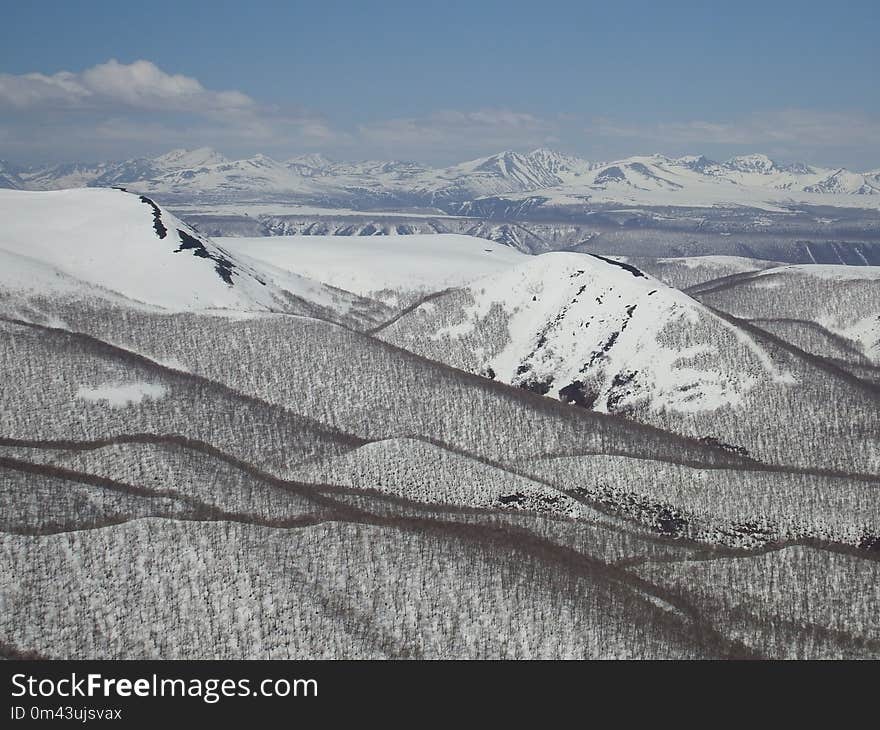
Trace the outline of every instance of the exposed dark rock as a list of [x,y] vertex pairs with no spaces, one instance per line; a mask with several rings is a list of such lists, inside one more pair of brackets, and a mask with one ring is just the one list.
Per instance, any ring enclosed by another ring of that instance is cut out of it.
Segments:
[[552,379],[545,380],[533,380],[525,381],[519,384],[519,388],[541,395],[545,395],[549,392],[552,385]]
[[510,495],[503,495],[498,498],[498,503],[508,507],[515,507],[541,513],[550,513],[556,511],[563,499],[557,496],[537,494],[529,495],[518,492]]
[[606,405],[608,411],[611,412],[615,410],[624,397],[631,394],[632,391],[626,388],[634,379],[639,371],[627,371],[618,373],[613,377],[609,394]]
[[139,198],[141,202],[145,203],[151,207],[153,212],[153,226],[158,238],[163,239],[167,236],[167,229],[162,221],[160,208],[148,197],[141,195]]
[[657,514],[655,522],[655,528],[660,532],[665,535],[678,537],[683,536],[688,525],[688,521],[677,511],[671,508],[666,507],[661,509]]
[[598,394],[591,391],[583,381],[575,381],[560,389],[558,393],[560,400],[586,408],[592,408],[598,396]]
[[207,250],[202,242],[181,229],[177,229],[178,234],[181,242],[180,247],[173,252],[177,253],[187,250],[192,252],[195,256],[212,260],[215,264],[215,271],[222,280],[229,285],[233,285],[232,274],[235,267],[230,260],[218,253],[213,253]]
[[647,278],[647,276],[639,269],[627,263],[618,261],[602,256],[598,254],[592,253],[592,256],[601,260],[629,271],[633,276],[638,277]]

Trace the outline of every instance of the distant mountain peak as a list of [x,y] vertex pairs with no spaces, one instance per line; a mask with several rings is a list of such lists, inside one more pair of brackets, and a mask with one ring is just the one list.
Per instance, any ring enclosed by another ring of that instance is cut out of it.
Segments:
[[567,156],[562,153],[549,147],[537,147],[525,155],[530,158],[537,157],[557,157],[562,158]]
[[529,164],[527,158],[520,154],[512,151],[507,150],[482,159],[478,163],[475,169],[500,172],[505,178],[510,172],[512,167],[518,166],[523,167]]
[[578,171],[589,167],[589,163],[579,158],[559,152],[555,150],[544,147],[540,147],[529,152],[525,157],[533,164],[541,165],[553,174]]
[[703,155],[687,155],[679,158],[672,161],[673,163],[687,168],[703,174],[717,175],[724,169],[718,162]]
[[781,166],[782,171],[800,175],[815,174],[815,169],[803,162],[794,162]]
[[209,166],[228,162],[227,158],[209,147],[201,147],[191,150],[182,148],[173,150],[152,160],[159,166],[169,169],[183,169]]
[[748,173],[752,173],[769,174],[780,169],[773,160],[764,154],[750,154],[746,155],[735,156],[723,163],[724,167],[731,170]]
[[522,191],[555,186],[563,181],[558,173],[570,171],[573,167],[572,160],[554,151],[545,149],[538,149],[526,154],[507,150],[488,157],[478,159],[449,168],[444,172],[454,174],[472,172],[496,178],[509,184]]
[[305,167],[314,170],[322,170],[334,164],[332,160],[320,153],[309,153],[290,158],[284,162],[289,167]]

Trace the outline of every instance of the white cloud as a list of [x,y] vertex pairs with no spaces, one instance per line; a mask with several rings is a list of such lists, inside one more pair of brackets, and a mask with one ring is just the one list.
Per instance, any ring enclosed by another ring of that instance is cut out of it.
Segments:
[[607,119],[596,119],[587,132],[604,136],[640,139],[662,144],[698,145],[703,144],[756,146],[777,145],[818,148],[827,147],[838,148],[880,144],[880,121],[857,113],[819,112],[809,110],[788,109],[754,113],[739,119],[721,122],[700,120],[669,122],[654,124],[626,124]]
[[107,107],[175,111],[230,112],[252,109],[257,105],[251,98],[239,91],[214,91],[204,88],[198,80],[181,74],[168,74],[150,61],[139,60],[127,65],[111,60],[78,73],[63,71],[50,75],[31,73],[20,75],[0,74],[0,105],[21,111],[40,108],[99,109]]
[[399,118],[363,125],[358,128],[358,137],[366,144],[386,148],[423,151],[474,150],[498,149],[551,143],[555,138],[556,128],[555,123],[527,113],[504,109],[483,109],[475,111],[463,111],[445,110],[421,117]]
[[62,71],[49,75],[34,72],[22,75],[0,74],[0,139],[8,139],[0,153],[18,155],[23,159],[76,159],[105,155],[127,157],[173,146],[201,146],[207,144],[230,150],[330,147],[347,142],[349,135],[334,129],[319,116],[299,108],[263,106],[241,91],[208,89],[197,79],[185,75],[168,73],[150,61],[141,60],[126,64],[111,60],[80,72]]
[[54,73],[0,74],[0,155],[26,162],[130,157],[166,151],[170,147],[214,146],[230,155],[262,152],[279,156],[319,150],[338,157],[406,158],[444,164],[498,151],[552,145],[592,157],[624,156],[637,151],[718,152],[763,151],[783,159],[798,158],[830,164],[874,165],[880,141],[880,119],[856,113],[826,112],[792,109],[761,112],[723,120],[697,119],[636,124],[607,118],[595,119],[585,130],[585,119],[561,113],[542,116],[509,108],[445,110],[360,124],[346,123],[346,130],[303,108],[260,103],[242,91],[209,89],[195,77],[167,72],[147,59],[126,64],[113,59],[81,71],[64,70]]

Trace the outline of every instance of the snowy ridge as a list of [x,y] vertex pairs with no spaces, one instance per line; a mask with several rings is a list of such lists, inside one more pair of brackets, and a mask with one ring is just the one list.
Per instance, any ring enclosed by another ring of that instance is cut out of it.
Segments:
[[456,294],[427,302],[382,332],[381,336],[397,345],[444,360],[452,364],[513,385],[599,411],[618,412],[644,408],[688,412],[710,410],[738,403],[744,393],[762,380],[788,380],[758,344],[682,292],[665,285],[630,265],[590,254],[549,253],[534,257],[521,265],[478,280]]
[[286,311],[291,294],[322,306],[347,307],[355,298],[295,274],[270,275],[203,237],[148,198],[112,189],[76,189],[50,192],[0,191],[0,214],[5,222],[0,233],[0,256],[4,260],[0,281],[5,288],[17,291],[74,291],[79,287],[95,295],[95,287],[115,292],[132,300],[177,311],[211,309],[254,311]]
[[450,197],[457,193],[473,196],[488,195],[506,192],[535,190],[554,186],[562,182],[561,172],[572,170],[561,156],[555,156],[547,150],[537,150],[527,156],[508,151],[488,157],[465,162],[442,170],[429,172],[414,181],[416,192],[442,197]]

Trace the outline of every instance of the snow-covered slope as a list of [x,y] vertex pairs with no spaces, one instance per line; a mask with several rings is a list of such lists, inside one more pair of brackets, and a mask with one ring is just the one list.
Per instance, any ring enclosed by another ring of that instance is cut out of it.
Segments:
[[205,147],[193,150],[177,149],[155,158],[138,158],[113,162],[89,163],[70,163],[31,168],[22,172],[23,187],[28,189],[43,190],[56,190],[87,186],[104,187],[128,184],[152,179],[174,171],[188,169],[193,170],[207,166],[227,162],[226,158],[210,148]]
[[526,154],[507,151],[498,154],[465,162],[442,169],[426,171],[412,180],[411,185],[414,191],[433,200],[460,200],[489,195],[538,190],[559,185],[569,177],[589,168],[589,163],[545,149],[538,149]]
[[778,170],[777,165],[768,156],[761,154],[752,154],[733,157],[722,164],[721,168],[725,170],[730,171],[748,174],[768,175]]
[[807,264],[774,267],[728,282],[721,280],[715,287],[710,281],[703,291],[697,290],[701,300],[741,318],[756,320],[764,327],[780,323],[793,324],[812,324],[852,345],[854,354],[859,354],[875,365],[880,365],[880,266],[844,266]]
[[880,195],[880,185],[875,177],[851,172],[845,169],[839,169],[829,174],[818,181],[804,187],[805,192],[840,194],[871,195]]
[[283,270],[294,271],[334,286],[363,295],[386,290],[398,290],[429,293],[464,284],[487,274],[502,271],[528,259],[525,255],[509,247],[475,237],[449,234],[397,236],[279,236],[255,238],[223,238],[224,247],[238,255],[245,255]]
[[177,311],[216,308],[251,311],[288,311],[292,295],[320,306],[347,309],[357,298],[289,272],[273,273],[247,263],[198,233],[147,198],[112,189],[76,189],[50,192],[0,191],[0,254],[5,262],[0,272],[0,284],[4,289],[44,294],[57,274],[62,274],[55,288],[71,289],[73,280],[114,292],[136,301]]
[[611,412],[662,409],[684,412],[704,411],[738,403],[743,395],[761,380],[786,379],[758,344],[682,292],[665,285],[632,266],[594,255],[566,253],[549,253],[527,259],[522,265],[491,275],[425,303],[381,331],[378,336],[400,346],[469,371],[596,410]]
[[[226,158],[210,148],[205,147],[194,150],[176,149],[155,158],[137,158],[120,161],[93,163],[67,163],[31,168],[21,171],[22,188],[36,190],[57,190],[81,187],[106,187],[142,183],[178,171],[188,170],[191,177],[204,167],[229,162]],[[149,186],[139,185],[139,190],[144,193]],[[3,185],[0,179],[0,187],[13,187]]]

